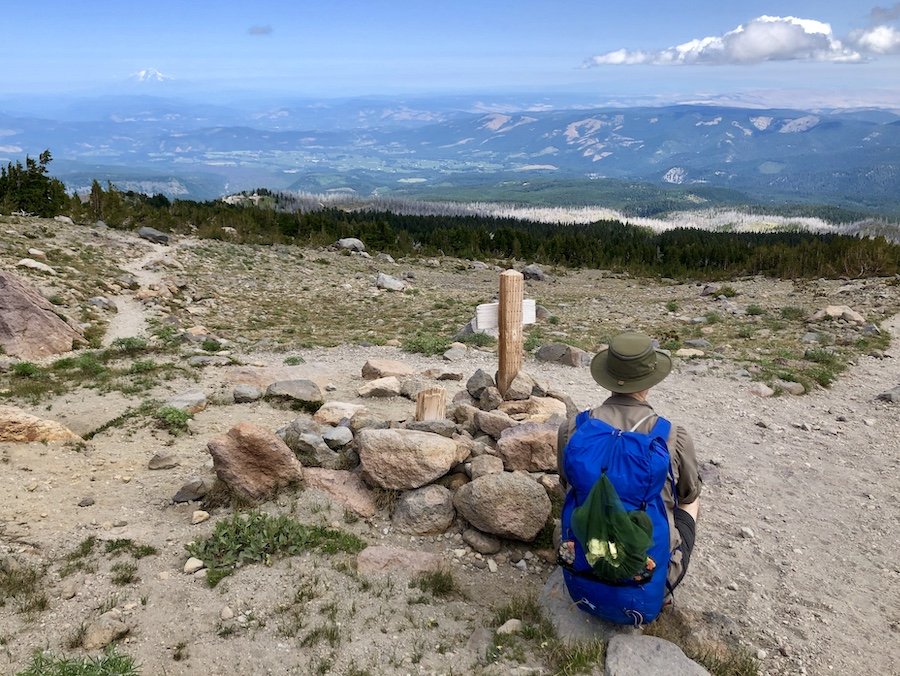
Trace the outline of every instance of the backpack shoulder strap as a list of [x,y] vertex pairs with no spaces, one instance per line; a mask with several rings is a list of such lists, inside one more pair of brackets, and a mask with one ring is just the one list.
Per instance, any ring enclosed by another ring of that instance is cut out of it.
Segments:
[[668,420],[660,416],[657,420],[649,435],[653,438],[659,438],[667,445],[672,425]]
[[587,423],[591,416],[591,409],[587,409],[582,411],[576,416],[575,423],[575,427],[576,429]]

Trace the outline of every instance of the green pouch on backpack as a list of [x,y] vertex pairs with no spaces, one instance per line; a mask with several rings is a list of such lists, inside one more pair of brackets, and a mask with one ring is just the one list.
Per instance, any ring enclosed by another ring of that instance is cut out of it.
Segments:
[[653,542],[652,523],[646,512],[640,510],[626,511],[612,483],[604,472],[593,486],[586,500],[572,512],[571,525],[572,531],[582,547],[586,559],[599,579],[614,582],[638,577],[654,565],[646,555]]

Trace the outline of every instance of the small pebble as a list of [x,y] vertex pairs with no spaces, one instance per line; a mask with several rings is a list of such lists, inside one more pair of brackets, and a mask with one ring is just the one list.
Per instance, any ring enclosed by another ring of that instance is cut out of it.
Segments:
[[221,620],[229,620],[234,617],[234,613],[232,609],[228,606],[224,606],[220,611],[219,615]]
[[738,587],[737,583],[732,581],[727,584],[726,586],[727,590],[738,591],[739,587]]
[[763,649],[759,649],[756,653],[756,656],[758,660],[762,660],[766,659],[768,655],[767,651]]
[[85,497],[78,502],[78,507],[86,507],[91,506],[95,504],[94,498],[90,497]]
[[201,510],[197,510],[192,513],[191,523],[194,525],[207,521],[210,517],[209,513],[205,511]]
[[753,530],[748,527],[742,527],[740,533],[742,537],[749,539],[753,538],[755,534]]
[[194,557],[190,557],[184,565],[183,572],[187,574],[192,574],[204,568],[204,562]]

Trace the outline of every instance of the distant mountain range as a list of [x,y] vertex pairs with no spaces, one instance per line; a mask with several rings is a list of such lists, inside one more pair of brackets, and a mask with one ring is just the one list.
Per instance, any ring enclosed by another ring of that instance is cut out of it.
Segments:
[[[808,111],[705,105],[617,108],[591,106],[589,102],[448,97],[410,100],[362,99],[320,101],[248,100],[190,103],[186,99],[128,95],[40,103],[40,117],[20,101],[0,100],[0,162],[14,161],[49,148],[55,159],[51,169],[73,189],[86,189],[94,178],[129,189],[180,197],[207,198],[258,187],[307,191],[477,199],[479,185],[491,186],[490,194],[502,197],[505,184],[515,196],[532,182],[562,181],[579,187],[582,203],[590,203],[592,187],[609,178],[697,192],[705,203],[714,189],[727,189],[751,201],[823,203],[893,213],[900,211],[900,114],[884,110]],[[166,79],[158,70],[141,72],[142,80]]]

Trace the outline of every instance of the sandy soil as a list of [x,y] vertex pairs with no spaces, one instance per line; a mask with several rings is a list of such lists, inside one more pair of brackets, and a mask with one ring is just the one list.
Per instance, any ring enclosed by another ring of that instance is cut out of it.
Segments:
[[[513,597],[539,590],[552,569],[533,555],[525,572],[509,564],[509,551],[523,548],[508,542],[493,574],[459,542],[460,524],[442,539],[395,534],[385,513],[367,522],[345,523],[342,510],[314,491],[282,496],[264,509],[356,532],[367,541],[441,553],[466,595],[450,602],[427,599],[401,575],[361,583],[348,557],[302,556],[244,568],[212,590],[200,579],[182,573],[186,543],[206,535],[229,510],[213,510],[211,521],[191,526],[192,505],[172,505],[172,495],[189,478],[213,474],[205,441],[242,420],[277,429],[296,415],[263,403],[229,404],[232,383],[249,370],[286,373],[334,386],[327,399],[355,402],[362,364],[371,357],[398,358],[421,370],[443,365],[469,376],[476,368],[495,369],[496,355],[472,349],[464,361],[451,364],[385,346],[294,350],[306,363],[286,368],[283,352],[234,352],[244,365],[202,369],[198,383],[185,379],[162,383],[145,396],[158,397],[200,387],[213,403],[195,417],[190,435],[174,437],[145,423],[110,428],[83,447],[36,444],[3,444],[0,468],[0,548],[20,560],[45,566],[49,609],[31,616],[0,607],[0,671],[11,674],[25,665],[32,650],[46,647],[59,654],[81,654],[67,645],[80,626],[97,617],[103,604],[119,608],[132,629],[119,648],[136,657],[146,674],[318,673],[397,674],[521,673],[512,660],[484,667],[481,649],[467,644],[474,629],[490,625],[492,609]],[[896,556],[900,518],[900,420],[897,405],[874,400],[878,394],[900,384],[900,346],[895,339],[883,358],[862,356],[834,386],[799,397],[758,398],[748,393],[750,383],[729,359],[710,361],[705,370],[686,360],[650,396],[659,412],[689,429],[708,471],[695,554],[676,601],[710,636],[733,636],[759,656],[764,674],[900,674],[900,568]],[[156,547],[160,553],[137,561],[139,581],[120,587],[110,581],[110,568],[118,560],[96,554],[96,572],[59,576],[66,556],[87,537],[132,539]],[[122,413],[135,399],[80,389],[30,409],[83,433]],[[538,363],[529,357],[524,368],[569,394],[583,408],[604,398],[586,370]],[[114,334],[132,335],[141,328],[145,309],[124,293]],[[397,419],[413,415],[414,403],[399,399],[364,402],[373,412]],[[339,644],[304,640],[330,616],[340,625]],[[173,470],[149,471],[146,463],[158,450],[175,454],[181,463]],[[142,258],[128,268],[137,275],[160,253],[146,246]],[[898,336],[900,321],[893,318],[882,326]],[[87,496],[96,500],[90,507],[77,506]],[[464,385],[448,381],[450,395]],[[236,617],[222,620],[226,605]],[[525,666],[541,668],[529,657]]]

